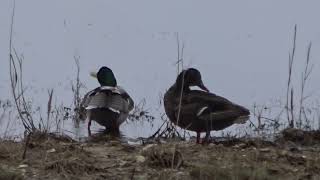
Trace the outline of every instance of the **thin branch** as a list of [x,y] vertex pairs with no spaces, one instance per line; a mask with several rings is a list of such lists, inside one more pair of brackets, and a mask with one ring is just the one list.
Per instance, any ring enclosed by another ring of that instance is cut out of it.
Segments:
[[293,100],[289,98],[292,97],[293,99],[292,92],[290,97],[291,82],[293,66],[294,59],[295,55],[296,45],[297,25],[296,24],[294,28],[293,45],[291,53],[289,53],[288,70],[287,91],[286,92],[286,106],[287,118],[289,126],[289,127],[293,128],[294,126],[293,118],[292,113],[292,108],[291,111],[291,117],[290,119],[289,101],[292,102]]
[[[304,111],[304,102],[308,97],[309,96],[305,96],[305,90],[306,84],[309,78],[314,66],[312,64],[310,68],[310,58],[312,43],[310,42],[307,49],[307,54],[304,71],[302,74],[301,83],[301,87],[300,102],[299,117],[298,121],[299,119],[298,125],[300,129],[302,126],[302,115]],[[304,115],[306,121],[307,121],[307,117],[305,113]]]

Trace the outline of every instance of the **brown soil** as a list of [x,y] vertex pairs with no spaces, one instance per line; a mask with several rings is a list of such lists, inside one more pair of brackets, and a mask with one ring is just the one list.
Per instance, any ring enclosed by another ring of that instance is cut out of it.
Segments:
[[[100,137],[94,141],[81,143],[65,138],[49,135],[37,135],[31,136],[28,143],[24,142],[0,141],[0,179],[123,179],[214,179],[231,180],[236,179],[240,180],[255,179],[320,179],[320,151],[319,132],[297,132],[301,130],[287,130],[274,142],[269,142],[256,139],[235,139],[212,143],[208,145],[200,145],[190,142],[177,141],[159,144],[137,145],[129,145],[109,136]],[[29,144],[23,161],[23,155],[25,144]],[[298,137],[294,137],[298,133]]]

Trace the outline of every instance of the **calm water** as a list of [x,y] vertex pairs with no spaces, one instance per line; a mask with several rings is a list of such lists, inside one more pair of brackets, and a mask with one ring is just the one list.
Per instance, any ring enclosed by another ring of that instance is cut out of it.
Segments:
[[[212,91],[251,109],[254,103],[263,104],[275,99],[284,99],[287,75],[288,54],[291,47],[294,24],[298,24],[297,46],[296,59],[294,69],[294,85],[298,88],[305,59],[307,44],[311,39],[313,43],[311,59],[314,64],[314,70],[306,90],[307,94],[312,93],[313,100],[319,97],[320,26],[318,22],[320,2],[316,1],[303,2],[298,0],[270,1],[258,2],[250,0],[221,2],[204,1],[200,2],[192,1],[163,1],[159,2],[141,1],[66,1],[58,0],[50,2],[28,1],[17,0],[14,27],[13,39],[14,47],[24,58],[24,79],[28,94],[36,106],[46,106],[48,88],[55,88],[54,99],[56,104],[70,105],[72,99],[71,82],[75,77],[76,71],[73,56],[80,57],[81,70],[80,77],[86,86],[84,92],[96,87],[98,83],[88,75],[90,71],[96,71],[100,66],[105,65],[113,69],[120,85],[127,89],[136,102],[146,99],[146,108],[158,118],[163,111],[163,107],[159,105],[159,98],[174,81],[178,70],[175,64],[177,53],[176,32],[179,32],[180,41],[185,44],[184,53],[184,67],[197,67],[202,73],[203,79],[208,88]],[[8,62],[9,34],[11,13],[13,4],[11,0],[1,0],[0,5],[0,58],[0,89],[1,99],[11,98],[9,87]],[[161,122],[156,122],[153,128],[148,125],[128,123],[121,127],[123,132],[129,136],[149,136]],[[13,134],[21,132],[18,124],[11,122],[10,129]],[[70,126],[71,122],[65,122],[65,127],[69,130],[75,132]],[[4,131],[6,122],[1,122],[1,133]],[[85,135],[86,131],[81,129],[79,133]]]

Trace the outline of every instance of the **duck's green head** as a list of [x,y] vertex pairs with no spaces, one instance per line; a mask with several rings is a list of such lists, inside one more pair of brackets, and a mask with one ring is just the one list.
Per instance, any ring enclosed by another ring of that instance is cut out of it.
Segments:
[[99,83],[100,83],[101,86],[109,86],[113,87],[117,86],[117,82],[115,77],[111,69],[107,67],[104,66],[100,68],[97,74],[97,78]]

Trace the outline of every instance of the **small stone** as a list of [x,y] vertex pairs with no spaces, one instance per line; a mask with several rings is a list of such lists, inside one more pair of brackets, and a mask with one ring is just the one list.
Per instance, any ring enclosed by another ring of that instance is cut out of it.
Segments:
[[239,145],[235,145],[234,144],[233,148],[237,149],[241,147]]
[[49,150],[47,150],[47,153],[53,153],[57,151],[53,148]]
[[238,148],[244,148],[248,145],[244,143],[240,143],[238,146],[240,147]]
[[26,164],[22,164],[18,166],[19,169],[26,168],[29,166]]
[[176,175],[178,176],[182,176],[186,173],[182,172],[177,172]]
[[258,150],[261,152],[268,152],[272,151],[268,148],[263,148]]
[[140,155],[136,156],[136,162],[141,163],[145,162],[146,160],[147,159],[143,156]]

